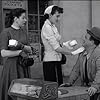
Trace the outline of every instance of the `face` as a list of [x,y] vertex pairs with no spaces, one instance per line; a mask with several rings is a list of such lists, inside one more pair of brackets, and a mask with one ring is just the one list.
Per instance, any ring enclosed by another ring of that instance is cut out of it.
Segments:
[[20,17],[16,19],[16,23],[17,23],[19,27],[21,27],[25,26],[26,22],[27,22],[26,18],[26,14],[24,13],[22,13]]
[[87,48],[93,45],[93,41],[90,40],[90,35],[88,34],[87,33],[84,37],[84,41],[83,45],[86,49]]
[[60,19],[61,14],[60,13],[59,14],[57,10],[55,13],[56,14],[50,15],[50,18],[49,18],[52,23],[54,24],[58,23],[58,22]]

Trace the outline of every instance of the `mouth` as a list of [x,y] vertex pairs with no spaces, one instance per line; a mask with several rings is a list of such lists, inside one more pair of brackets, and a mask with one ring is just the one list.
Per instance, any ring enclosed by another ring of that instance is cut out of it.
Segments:
[[21,25],[26,25],[26,23],[24,23]]

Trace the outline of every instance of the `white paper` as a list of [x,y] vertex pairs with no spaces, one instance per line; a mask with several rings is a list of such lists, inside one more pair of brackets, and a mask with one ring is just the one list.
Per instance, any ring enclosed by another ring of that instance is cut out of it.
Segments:
[[13,39],[12,39],[10,40],[9,41],[9,46],[16,46],[18,43],[19,42]]
[[86,49],[83,47],[81,47],[71,53],[74,55],[78,54],[84,51]]

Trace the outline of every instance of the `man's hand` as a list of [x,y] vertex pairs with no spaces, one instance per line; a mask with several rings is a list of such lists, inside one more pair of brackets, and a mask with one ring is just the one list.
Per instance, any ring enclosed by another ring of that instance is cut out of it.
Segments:
[[89,87],[88,89],[88,93],[90,96],[94,95],[97,91],[97,89],[93,87]]

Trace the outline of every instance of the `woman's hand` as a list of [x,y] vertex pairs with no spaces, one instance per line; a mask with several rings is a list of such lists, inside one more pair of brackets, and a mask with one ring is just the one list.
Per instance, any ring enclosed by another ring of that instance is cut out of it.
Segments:
[[32,53],[32,50],[30,46],[24,45],[23,51],[27,53]]
[[88,93],[90,96],[94,95],[97,91],[97,89],[93,87],[89,87],[88,89]]
[[72,55],[71,51],[72,52],[73,51],[69,49],[65,46],[61,47],[63,48],[63,51],[65,55]]

